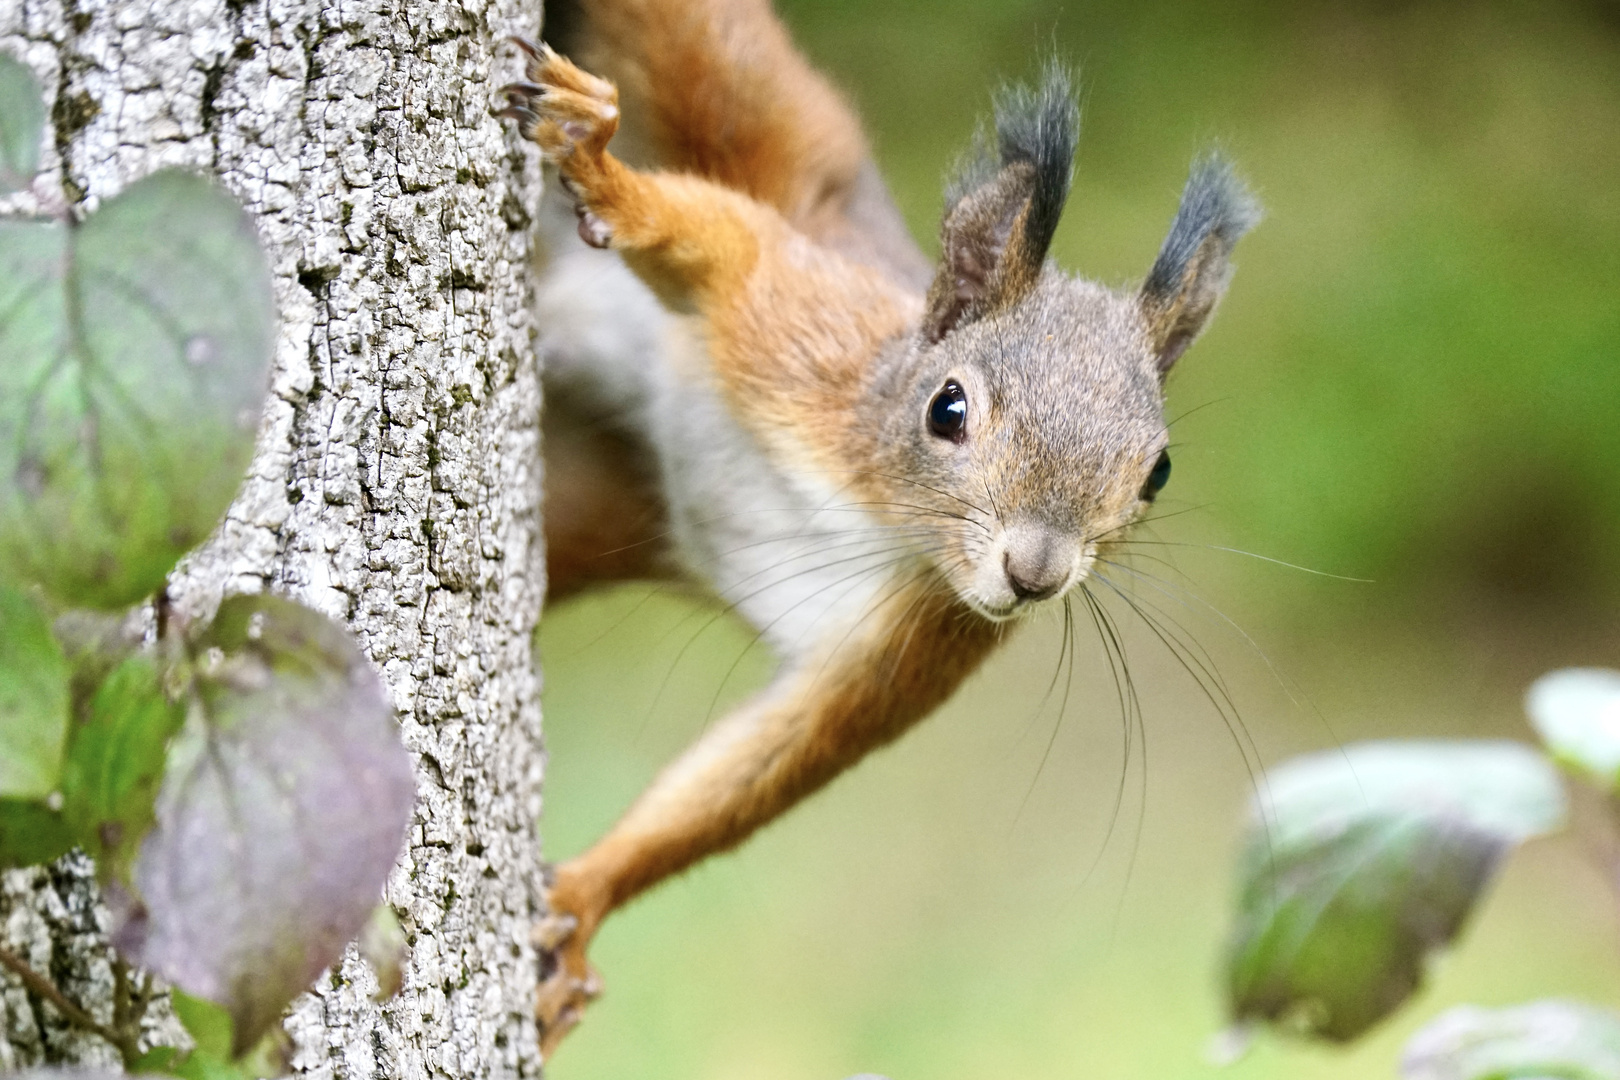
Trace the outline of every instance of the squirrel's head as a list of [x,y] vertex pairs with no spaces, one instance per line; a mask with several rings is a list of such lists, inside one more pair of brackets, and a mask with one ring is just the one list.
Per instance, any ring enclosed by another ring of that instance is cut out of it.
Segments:
[[1143,516],[1170,475],[1162,408],[1165,376],[1206,323],[1228,283],[1231,247],[1260,217],[1257,205],[1223,160],[1212,156],[1195,163],[1167,238],[1141,287],[1124,293],[1066,275],[1045,257],[1069,190],[1079,117],[1068,74],[1054,64],[1038,89],[1014,88],[998,96],[994,144],[987,138],[947,190],[940,259],[922,321],[903,354],[881,372],[880,470],[895,478],[889,498],[944,517],[929,552],[962,600],[988,618],[1003,618],[1074,588],[1131,524]]

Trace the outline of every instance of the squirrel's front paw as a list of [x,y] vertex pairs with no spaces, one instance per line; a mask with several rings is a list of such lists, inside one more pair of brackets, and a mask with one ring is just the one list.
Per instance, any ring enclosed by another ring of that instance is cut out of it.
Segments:
[[518,36],[509,39],[526,55],[525,81],[509,83],[497,92],[508,104],[495,115],[517,121],[521,135],[539,144],[548,158],[560,162],[583,150],[588,153],[600,153],[616,130],[619,117],[615,84],[588,74],[544,43],[536,44]]
[[537,922],[532,935],[533,941],[549,957],[550,971],[541,981],[536,998],[535,1013],[540,1036],[542,1058],[549,1059],[564,1036],[581,1021],[585,1006],[601,994],[601,979],[585,959],[585,939],[577,932],[578,922],[572,915],[555,913]]
[[585,206],[585,195],[599,177],[605,148],[618,126],[617,88],[609,81],[590,75],[543,43],[536,44],[515,36],[511,40],[527,55],[526,81],[509,83],[497,91],[507,104],[494,115],[516,121],[520,135],[539,144],[546,158],[558,165],[564,186],[579,199],[580,236],[591,246],[606,247],[612,235],[605,223]]

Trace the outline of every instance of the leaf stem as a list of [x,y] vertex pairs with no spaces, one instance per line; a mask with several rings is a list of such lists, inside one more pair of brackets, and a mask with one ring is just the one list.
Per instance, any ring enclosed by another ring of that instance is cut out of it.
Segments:
[[62,1016],[75,1026],[101,1037],[118,1049],[127,1067],[139,1057],[137,1038],[126,1032],[121,1032],[100,1023],[84,1009],[70,999],[47,978],[37,972],[21,958],[0,944],[0,965],[12,971],[30,992],[52,1004]]

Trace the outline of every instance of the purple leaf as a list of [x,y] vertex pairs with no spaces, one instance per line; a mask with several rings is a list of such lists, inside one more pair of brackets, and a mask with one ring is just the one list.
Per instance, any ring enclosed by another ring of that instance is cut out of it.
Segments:
[[287,600],[260,596],[229,599],[197,645],[213,662],[199,675],[191,717],[171,746],[167,772],[157,805],[157,824],[143,844],[133,875],[136,891],[117,934],[118,947],[189,993],[224,1005],[234,1020],[234,1054],[246,1051],[364,927],[401,849],[414,801],[413,772],[380,680],[346,632],[326,618]]

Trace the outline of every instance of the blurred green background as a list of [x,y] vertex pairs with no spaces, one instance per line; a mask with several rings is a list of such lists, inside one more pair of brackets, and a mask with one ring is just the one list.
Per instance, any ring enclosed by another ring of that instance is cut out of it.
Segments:
[[[1269,218],[1239,249],[1235,285],[1213,328],[1181,364],[1170,386],[1176,472],[1152,538],[1170,542],[1141,567],[1177,581],[1175,597],[1142,590],[1213,655],[1263,763],[1341,741],[1393,734],[1493,734],[1528,739],[1520,702],[1527,682],[1550,666],[1620,663],[1620,7],[1612,3],[1051,3],[1032,0],[779,0],[802,47],[856,100],[898,199],[919,238],[935,232],[941,179],[1001,79],[1023,76],[1052,48],[1082,69],[1085,117],[1076,184],[1054,253],[1069,270],[1122,285],[1144,274],[1170,217],[1191,156],[1220,144],[1262,195]],[[1568,995],[1620,1006],[1620,919],[1604,880],[1575,837],[1540,842],[1515,856],[1473,924],[1416,1001],[1364,1041],[1340,1051],[1267,1040],[1226,1071],[1205,1062],[1205,1046],[1222,1025],[1219,973],[1236,833],[1252,783],[1237,738],[1150,634],[1128,636],[1147,736],[1125,760],[1120,711],[1095,641],[1084,641],[1066,709],[1040,704],[1059,654],[1060,624],[1034,623],[939,715],[746,846],[661,889],[608,924],[593,950],[609,989],[548,1071],[557,1080],[836,1080],[861,1070],[911,1080],[1231,1076],[1235,1079],[1393,1077],[1403,1039],[1446,1004]],[[770,665],[745,630],[691,599],[627,588],[552,611],[541,633],[549,765],[544,833],[552,858],[583,849],[717,710],[766,678]],[[1234,548],[1366,582],[1321,577],[1217,549]]]

